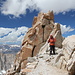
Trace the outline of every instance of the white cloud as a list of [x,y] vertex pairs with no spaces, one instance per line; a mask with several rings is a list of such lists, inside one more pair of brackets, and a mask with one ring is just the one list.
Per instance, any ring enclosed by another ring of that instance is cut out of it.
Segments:
[[2,28],[1,26],[0,31],[0,37],[8,34],[11,32],[14,32],[14,29],[12,28]]
[[28,6],[32,7],[30,6],[34,6],[33,2],[30,0],[5,0],[7,1],[3,2],[3,4],[1,8],[1,12],[6,15],[10,14],[15,16],[18,17],[22,14],[26,14],[26,9],[30,7]]
[[[0,31],[0,43],[3,44],[11,43],[12,44],[21,44],[22,40],[23,40],[24,36],[28,30],[28,28],[27,27],[23,27],[13,28],[2,28],[1,26]],[[65,25],[60,24],[61,26],[61,30],[62,34],[65,34],[66,32],[70,32],[74,30],[74,29],[69,26],[68,27]]]
[[64,25],[60,24],[61,28],[62,35],[63,34],[64,34],[68,32],[74,31],[75,29],[74,29],[69,26],[67,28],[67,25]]
[[3,5],[1,7],[1,12],[6,15],[10,14],[16,16],[14,17],[19,17],[21,14],[24,15],[26,14],[26,10],[29,9],[31,11],[35,10],[34,9],[44,12],[49,12],[47,11],[52,10],[56,13],[63,12],[64,15],[64,12],[69,11],[73,9],[75,10],[75,0],[5,0],[7,1],[3,2]]
[[3,44],[11,43],[12,45],[12,43],[16,44],[14,43],[18,44],[18,41],[20,45],[22,40],[23,40],[24,36],[28,30],[28,28],[26,27],[19,27],[17,28],[0,28],[0,42]]
[[74,17],[75,15],[75,14],[72,14],[71,17]]

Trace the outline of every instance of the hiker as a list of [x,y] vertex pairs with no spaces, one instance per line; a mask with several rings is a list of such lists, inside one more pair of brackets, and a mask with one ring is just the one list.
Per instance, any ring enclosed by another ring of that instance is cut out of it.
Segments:
[[56,42],[55,37],[54,39],[52,35],[50,35],[50,37],[48,41],[49,44],[50,42],[50,56],[52,54],[52,50],[54,55],[55,53],[55,40]]

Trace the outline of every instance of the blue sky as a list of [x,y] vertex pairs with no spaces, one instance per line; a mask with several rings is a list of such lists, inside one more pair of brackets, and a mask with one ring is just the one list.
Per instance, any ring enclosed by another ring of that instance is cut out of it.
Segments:
[[21,44],[22,40],[23,39],[25,34],[28,29],[28,28],[32,27],[32,24],[34,16],[37,16],[39,12],[43,12],[46,13],[50,10],[51,12],[53,9],[54,15],[55,24],[56,23],[60,23],[62,30],[63,36],[66,37],[71,35],[75,35],[75,0],[61,0],[63,1],[58,0],[54,1],[56,0],[0,0],[0,44]]

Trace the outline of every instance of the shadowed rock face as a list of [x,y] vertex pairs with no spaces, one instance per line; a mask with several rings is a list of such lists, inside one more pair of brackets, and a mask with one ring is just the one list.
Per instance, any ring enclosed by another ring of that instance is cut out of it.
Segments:
[[[48,38],[51,33],[56,39],[57,40],[59,40],[60,43],[59,44],[57,43],[58,41],[56,41],[56,46],[61,47],[62,41],[62,37],[61,33],[60,24],[55,24],[54,21],[54,16],[53,12],[48,11],[50,12],[46,13],[39,13],[37,17],[34,17],[32,28],[29,28],[29,29],[23,40],[22,45],[21,51],[17,53],[14,65],[16,66],[15,69],[15,73],[19,71],[21,69],[25,68],[26,66],[28,56],[29,57],[37,55],[41,47],[44,45]],[[12,73],[11,71],[10,71],[12,75],[13,70]],[[57,37],[58,34],[59,37]],[[60,39],[57,38],[61,37],[60,38]]]

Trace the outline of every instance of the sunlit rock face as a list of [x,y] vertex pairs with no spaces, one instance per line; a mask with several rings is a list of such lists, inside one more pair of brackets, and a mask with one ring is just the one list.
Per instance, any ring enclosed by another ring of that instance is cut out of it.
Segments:
[[67,62],[67,68],[69,72],[70,75],[75,75],[75,35],[73,35],[68,37],[63,41],[62,45],[63,43],[63,50],[64,48],[63,52],[65,59]]
[[53,64],[53,61],[52,64],[59,68],[62,69],[67,70],[69,74],[70,75],[75,75],[75,35],[71,35],[73,36],[70,36],[64,39],[63,43],[62,41],[62,45],[61,52],[59,49],[60,53],[59,51],[55,59],[54,60],[55,63]]
[[[64,39],[64,40],[62,44],[62,48],[55,47],[56,52],[55,50],[56,54],[54,55],[49,55],[50,53],[48,44],[46,41],[45,45],[43,45],[40,49],[39,53],[37,54],[39,55],[34,57],[28,58],[28,62],[26,66],[26,69],[28,69],[32,71],[25,75],[35,75],[37,72],[37,75],[39,75],[41,73],[43,75],[47,75],[48,74],[54,75],[53,73],[55,72],[54,71],[56,71],[55,73],[57,74],[55,75],[60,75],[59,73],[61,72],[59,72],[57,71],[58,69],[60,70],[58,71],[62,70],[61,75],[62,75],[64,74],[65,75],[75,75],[75,35],[71,35],[73,36],[70,36]],[[23,71],[25,74],[26,71],[24,68],[25,71]],[[48,66],[52,66],[52,68],[51,68]],[[47,69],[43,70],[45,66],[45,68]],[[54,68],[55,66],[56,68],[56,70],[55,69]],[[45,64],[44,65],[44,66],[41,65]],[[49,69],[47,68],[49,67]],[[53,71],[51,70],[53,69]],[[45,62],[42,62],[43,61]]]
[[34,56],[39,52],[40,48],[47,40],[54,27],[54,17],[53,12],[48,12],[47,14],[40,12],[42,13],[39,13],[37,17],[34,17],[33,24],[31,28],[29,28],[29,29],[23,40],[22,45],[21,51],[17,54],[17,57],[15,62],[19,60],[21,61],[24,60],[21,65],[21,68],[24,68],[25,67],[25,63],[27,63],[26,60],[28,57]]
[[[60,27],[60,24],[55,24],[54,21],[54,15],[52,10],[50,13],[50,11],[47,13],[42,13],[42,12],[37,15],[39,16],[35,17],[34,16],[32,27],[30,28],[29,29],[24,38],[22,44],[21,50],[17,53],[16,58],[14,64],[15,67],[13,67],[15,70],[16,71],[10,70],[10,74],[15,73],[19,71],[20,71],[20,70],[25,68],[27,63],[27,59],[28,57],[32,57],[38,54],[38,53],[40,49],[45,43],[49,37],[50,33],[51,34],[56,38],[56,46],[58,47],[62,47],[62,42],[63,40]],[[8,73],[9,75],[9,72]]]

